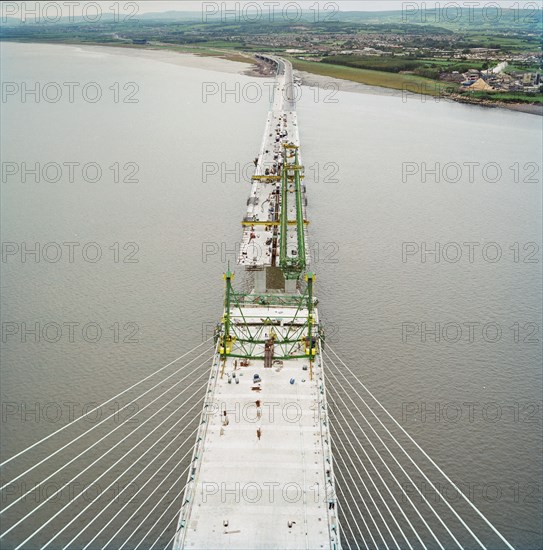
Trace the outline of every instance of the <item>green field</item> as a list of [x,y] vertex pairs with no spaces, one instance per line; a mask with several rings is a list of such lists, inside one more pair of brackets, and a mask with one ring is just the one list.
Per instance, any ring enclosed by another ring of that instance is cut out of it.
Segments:
[[327,63],[362,69],[395,73],[406,72],[410,72],[417,76],[431,79],[438,80],[442,72],[452,73],[454,71],[463,72],[470,68],[483,69],[489,66],[481,61],[466,61],[426,58],[413,58],[401,56],[377,56],[336,55],[323,58],[323,63]]
[[294,58],[290,58],[295,69],[320,75],[357,82],[363,84],[401,90],[405,90],[426,95],[438,96],[448,92],[450,88],[450,84],[414,75],[371,70],[324,63],[304,61]]
[[475,33],[466,35],[465,40],[464,47],[485,47],[498,49],[502,51],[519,53],[524,52],[538,52],[540,49],[540,38],[537,36],[512,37],[503,35],[498,35],[490,32],[486,34],[480,33]]
[[452,99],[464,97],[476,100],[509,103],[516,103],[543,104],[543,94],[531,94],[506,92],[502,93],[498,92],[466,92],[459,94],[457,85],[421,77],[415,75],[377,71],[316,62],[311,62],[290,58],[295,68],[302,71],[325,76],[352,81],[368,85],[401,90],[433,96],[448,96]]
[[[179,45],[171,44],[154,44],[141,46],[129,45],[125,46],[125,47],[173,51],[179,53],[189,53],[197,55],[206,56],[219,57],[223,59],[251,64],[255,63],[252,56],[239,51],[222,49],[215,47],[211,47],[209,43],[206,43],[202,46]],[[111,43],[110,46],[115,46],[116,44]]]
[[[47,25],[22,25],[15,20],[0,28],[0,39],[16,41],[94,44],[131,48],[162,49],[205,56],[213,56],[252,64],[251,53],[266,52],[284,56],[287,49],[305,49],[309,56],[322,58],[322,62],[307,61],[301,57],[290,58],[296,69],[319,75],[352,81],[368,85],[434,96],[446,95],[454,99],[459,98],[459,85],[441,79],[457,80],[451,73],[462,73],[471,68],[484,69],[497,63],[498,59],[512,58],[511,53],[526,52],[537,54],[540,50],[542,13],[534,9],[522,9],[518,6],[514,9],[503,10],[496,21],[484,9],[460,10],[457,20],[440,17],[433,19],[432,14],[442,16],[441,10],[429,10],[427,22],[422,24],[416,10],[406,21],[403,12],[339,12],[337,20],[313,20],[313,12],[306,11],[302,21],[294,23],[281,20],[250,22],[216,20],[204,23],[197,12],[187,15],[174,12],[144,16],[138,21],[117,22],[108,19],[96,24],[80,21]],[[463,96],[477,101],[541,103],[541,93],[535,96],[512,93],[470,93]],[[365,55],[340,55],[340,51],[359,50],[361,45],[368,45],[382,51],[393,51],[402,55],[371,56]],[[480,59],[466,60],[470,48],[492,48],[488,60]],[[536,58],[525,56],[527,67],[509,67],[507,71],[539,71]],[[147,40],[145,45],[132,44],[132,40]],[[364,36],[368,39],[360,44],[359,38]]]
[[509,92],[468,92],[461,95],[467,97],[482,100],[486,100],[509,103],[527,103],[534,104],[532,103],[543,105],[543,94],[529,95],[529,94]]

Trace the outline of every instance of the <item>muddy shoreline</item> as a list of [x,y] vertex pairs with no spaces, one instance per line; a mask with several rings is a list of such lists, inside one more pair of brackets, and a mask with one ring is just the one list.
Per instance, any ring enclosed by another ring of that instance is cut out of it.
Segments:
[[[322,85],[332,82],[336,83],[341,91],[360,93],[371,93],[379,95],[401,96],[415,98],[419,97],[423,101],[435,101],[436,98],[422,94],[417,94],[389,88],[368,85],[348,80],[335,78],[327,77],[313,73],[295,70],[294,73],[302,79],[302,84],[308,86]],[[455,94],[438,99],[488,108],[496,108],[510,110],[534,115],[543,116],[543,105],[535,104],[498,102],[494,101],[470,98],[458,94]],[[246,76],[271,78],[272,76],[270,68],[267,64],[255,59],[255,65],[243,72]]]
[[538,104],[518,103],[497,102],[489,100],[482,100],[472,99],[459,95],[449,97],[451,100],[460,103],[475,105],[488,108],[501,108],[534,115],[543,116],[543,105]]
[[[55,42],[46,42],[52,44],[85,48],[115,48],[122,51],[126,55],[147,57],[163,62],[193,67],[199,67],[198,60],[207,59],[206,64],[210,70],[242,74],[256,78],[274,78],[270,66],[247,53],[237,52],[238,57],[246,59],[234,61],[226,57],[227,52],[219,51],[209,54],[203,54],[196,51],[192,52],[183,52],[157,47],[159,44],[149,44],[143,47],[130,45],[80,43],[75,41],[69,43]],[[437,100],[433,96],[412,93],[390,88],[369,85],[347,80],[323,76],[315,73],[305,72],[295,70],[295,74],[301,78],[303,85],[309,86],[324,85],[334,82],[341,91],[403,97],[404,99],[417,98],[422,102]],[[468,98],[459,94],[438,99],[488,108],[500,108],[533,115],[543,116],[543,105],[535,104],[498,102],[487,100]],[[45,42],[33,42],[40,45]]]

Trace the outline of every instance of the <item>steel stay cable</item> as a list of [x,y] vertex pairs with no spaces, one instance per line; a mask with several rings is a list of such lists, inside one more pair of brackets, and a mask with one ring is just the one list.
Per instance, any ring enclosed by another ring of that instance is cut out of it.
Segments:
[[[21,523],[43,506],[58,493],[84,473],[128,438],[141,428],[162,410],[183,393],[204,375],[205,371],[201,375],[178,394],[172,398],[142,423],[138,425],[135,429],[124,437],[118,442],[89,465],[81,471],[62,487],[56,491],[12,526],[0,536],[1,538],[10,532]],[[16,550],[20,548],[54,519],[67,506],[72,502],[70,502],[52,517],[15,549]],[[176,386],[187,377],[195,372],[192,372],[171,387],[144,407],[137,412],[135,416],[144,410]],[[147,438],[147,435],[144,439],[139,441],[129,452],[133,450],[138,446]],[[89,487],[92,485],[105,474],[101,474]],[[68,463],[62,469],[79,457],[80,455]],[[80,493],[75,500],[84,493]],[[200,365],[206,364],[207,361]]]
[[[130,516],[123,524],[107,541],[101,549],[104,550],[110,543],[124,528],[128,523],[146,503],[154,494],[160,487],[177,468],[182,461],[186,458],[191,451],[192,447],[187,452],[180,460],[168,473],[163,479],[153,490],[140,505]],[[136,529],[136,530],[132,532],[128,539],[126,539],[123,545],[127,543],[128,541],[142,524],[142,522]],[[181,476],[188,472],[190,467],[190,464],[182,471]]]
[[[170,417],[180,408],[185,404],[183,403],[172,413],[120,458],[92,482],[86,489],[93,486],[98,481],[134,450],[159,428]],[[36,531],[14,550],[17,550],[46,526],[84,493],[81,493],[50,518]],[[48,540],[46,544],[41,546],[41,550],[45,548],[74,521],[75,517],[59,531],[55,535],[52,539]],[[169,401],[160,409],[147,419],[144,422],[141,426],[145,425],[150,420],[161,410],[172,402],[177,396]],[[115,448],[134,432],[126,436],[107,452],[109,452]],[[86,467],[77,477],[93,466],[101,457],[92,464]],[[206,373],[204,372],[200,377],[190,384],[187,388],[189,387],[201,378]],[[84,509],[86,510],[96,500],[96,498]],[[140,456],[132,464],[129,469],[142,457]],[[198,390],[192,395],[195,395]],[[187,412],[184,416],[185,416],[189,413]]]
[[[368,515],[372,520],[380,536],[386,549],[387,545],[386,542],[380,530],[361,493],[346,463],[341,454],[338,454],[339,457],[346,470],[348,471],[353,484],[357,491],[368,513]],[[341,446],[345,453],[349,458],[351,464],[357,473],[366,491],[371,496],[371,494],[368,489],[364,481],[353,462],[346,448],[338,434],[336,429],[331,425],[332,429],[334,429],[335,435],[335,440],[340,442]],[[379,547],[372,534],[368,526],[368,532],[369,532],[375,546],[377,550]],[[359,509],[360,516],[364,519],[363,515]],[[375,508],[377,508],[376,504],[373,500]]]
[[[151,493],[144,501],[130,516],[123,524],[108,540],[102,548],[104,550],[109,544],[124,528],[127,524],[134,516],[145,504],[173,471],[172,469],[168,474],[162,481]],[[192,463],[194,459],[194,453],[196,449],[196,443],[188,451],[185,456],[193,450],[193,456],[190,463]],[[210,384],[212,380],[215,376],[213,369],[210,372],[208,384]],[[187,467],[183,472],[188,472],[189,468]],[[218,351],[219,343],[217,343],[216,352]],[[214,361],[213,368],[217,366]],[[202,418],[204,413],[202,411]],[[129,538],[134,534],[132,533]],[[189,482],[187,480],[187,485]],[[212,390],[208,390],[208,392]]]
[[[368,488],[358,469],[354,463],[350,454],[346,448],[338,433],[334,423],[329,423],[336,435],[335,440],[340,442],[352,465],[370,498],[371,501],[383,523],[387,529],[395,544],[398,546],[397,542],[382,514],[371,492]],[[373,514],[369,512],[368,508],[368,513],[374,524],[386,549],[388,545],[381,531],[378,526]],[[350,440],[349,439],[349,444],[368,475],[369,475]],[[330,392],[329,396],[335,406],[334,398]],[[373,484],[376,491],[380,494],[375,484]],[[343,433],[346,438],[346,434],[342,428]],[[332,408],[330,413],[334,414]],[[372,481],[371,476],[369,481]],[[365,502],[363,498],[363,502]]]
[[[162,513],[149,530],[145,533],[143,540],[136,545],[133,550],[137,550],[142,543],[145,539],[152,531],[166,513],[177,500],[184,492],[188,484],[187,482],[172,500],[168,506],[164,509]],[[166,496],[169,492],[168,490],[162,497],[155,507],[163,501]],[[171,524],[173,520],[177,518],[178,514],[175,514],[172,520],[167,525]],[[152,548],[156,543],[158,539],[157,538],[149,550],[152,550]],[[175,483],[169,488],[172,489]],[[181,475],[178,479],[181,479]]]
[[[145,487],[171,459],[197,432],[198,428],[195,428],[162,464],[159,468],[130,498],[123,506],[101,529],[87,544],[82,550],[86,550],[94,541],[115,519],[126,507]],[[183,432],[183,430],[178,433],[142,471],[132,480],[132,482],[136,480]],[[95,517],[98,517],[112,503],[110,503]],[[128,487],[127,485],[117,496],[117,499]],[[188,452],[192,451],[195,444],[193,444],[190,448]],[[71,544],[74,539],[67,544]],[[177,423],[171,427],[175,427]],[[191,422],[186,426],[190,425]]]
[[[214,337],[211,337],[200,344],[156,371],[109,399],[83,415],[62,427],[14,455],[0,464],[0,468],[42,443],[89,415],[95,412],[115,399],[134,388],[191,353],[209,341]],[[4,489],[0,486],[0,490]]]
[[[68,462],[47,477],[39,483],[35,485],[33,489],[29,490],[7,506],[3,508],[2,513],[9,509],[31,493],[34,490],[39,487],[76,460],[109,436],[124,425],[128,420],[132,420],[139,414],[157,400],[174,387],[180,382],[184,380],[192,374],[197,371],[197,369],[206,364],[208,360],[206,360],[197,367],[193,371],[183,378],[168,390],[164,392],[137,412],[132,418],[129,418],[122,422],[115,428],[106,434],[97,441],[73,458]],[[13,529],[17,525],[13,525],[7,532],[0,534],[0,539]],[[140,424],[136,429],[129,433],[130,436],[137,431],[141,426]],[[103,454],[101,458],[110,452],[111,450]],[[8,483],[13,483],[17,478],[16,478]],[[178,396],[185,391],[179,393]],[[158,412],[163,409],[159,409]]]
[[[140,488],[125,504],[102,528],[87,544],[82,550],[86,550],[94,541],[115,519],[126,507],[147,485],[153,478],[155,476],[151,476]],[[176,453],[185,445],[187,441],[197,433],[198,428],[195,428],[191,433],[177,449],[170,456],[159,469],[156,474],[165,466],[174,455]],[[193,444],[181,459],[175,465],[174,469],[178,467],[179,465],[194,448],[195,444]]]
[[[377,550],[379,548],[367,523],[363,514],[358,505],[349,485],[346,483],[346,479],[342,476],[342,477],[360,516],[365,525],[368,532]],[[360,497],[365,508],[368,513],[368,516],[372,517],[371,516],[369,509],[362,496],[346,463],[341,455],[338,455],[341,461],[351,480],[353,485],[357,490]],[[334,436],[334,439],[340,439],[337,437],[337,431]],[[346,451],[345,447],[342,448]]]
[[[153,550],[154,547],[170,526],[177,518],[179,516],[176,514],[170,521],[167,525],[159,535],[152,545],[150,546],[149,550]],[[165,547],[166,549],[171,541],[170,540]],[[182,489],[184,490],[186,486]]]
[[[184,475],[186,471],[190,468],[190,464],[176,479],[173,483],[164,494],[153,507],[151,510],[140,523],[132,532],[122,545],[118,547],[118,550],[122,550],[122,549],[140,528],[163,500]],[[132,546],[130,550],[136,550],[139,545],[144,541],[150,530],[148,530],[143,539],[139,542],[137,546]],[[175,499],[183,493],[187,485],[187,483],[172,501],[175,502]],[[154,524],[151,529],[154,528]]]
[[[363,388],[375,401],[417,448],[446,479],[465,501],[469,503],[471,507],[499,537],[506,545],[511,550],[516,550],[510,544],[492,524],[464,494],[458,487],[397,421],[362,382],[357,379],[358,382]],[[388,429],[360,395],[345,376],[341,372],[335,364],[337,370],[343,377],[372,414],[385,429],[405,455],[423,476],[434,490],[440,493],[433,483]],[[447,499],[443,499],[445,503],[454,514],[460,522],[468,531],[484,550],[485,546],[466,523],[449,503]],[[352,375],[356,378],[354,374],[334,351],[329,347],[336,356]]]
[[[396,498],[383,478],[377,467],[375,465],[358,439],[357,441],[379,478],[400,512],[423,547],[428,549],[413,526],[411,522],[398,502]],[[394,516],[393,515],[393,520],[397,527],[398,527],[408,546],[413,550],[411,543],[408,539]],[[359,424],[358,422],[357,425],[371,445],[376,454],[380,457],[380,455],[371,442]],[[344,420],[346,420],[340,408],[338,409]],[[356,436],[349,425],[352,434],[356,437]],[[337,419],[337,414],[333,416]],[[391,474],[394,479],[396,478]]]
[[[170,545],[171,544],[173,543],[176,536],[179,530],[180,529],[177,529],[169,540],[167,544],[164,546],[165,550],[167,550]],[[172,549],[173,550],[173,546]]]
[[[425,496],[420,490],[412,479],[399,462],[386,444],[375,430],[366,417],[358,408],[350,396],[348,397],[361,415],[390,455],[416,490],[445,529],[461,550],[463,547],[437,512]],[[356,423],[356,418],[347,406],[347,408]],[[335,376],[332,371],[329,371],[337,382],[340,382]],[[338,369],[337,365],[329,358],[332,364]],[[385,429],[389,435],[391,435],[389,431]],[[346,405],[344,401],[342,400],[343,404]],[[441,545],[439,541],[436,542]],[[434,538],[437,539],[434,534]]]
[[[494,526],[464,494],[449,477],[425,451],[420,446],[387,410],[366,386],[356,377],[352,371],[329,345],[328,347],[354,377],[358,382],[376,402],[383,410],[418,449],[459,493],[460,495],[506,545],[511,550],[516,550]],[[398,445],[416,466],[416,463],[410,458],[408,454],[399,443],[395,440]],[[354,390],[361,399],[361,396]],[[479,539],[473,535],[476,540]],[[345,378],[351,386],[350,382]],[[483,548],[485,547],[480,543]]]
[[[214,348],[209,348],[193,359],[188,363],[151,388],[150,388],[136,398],[129,402],[120,409],[116,411],[90,428],[55,451],[17,476],[0,488],[0,492],[7,486],[13,483],[39,466],[71,445],[111,418],[117,415],[126,408],[173,376],[178,373],[204,354],[209,352]],[[0,510],[0,516],[24,497],[22,496],[8,506]],[[100,441],[110,435],[125,423],[132,418],[128,418],[122,422],[113,430],[100,439]],[[51,476],[57,474],[58,470],[41,483],[48,480]],[[142,409],[136,413],[132,419],[143,410]],[[23,496],[28,496],[29,491]],[[94,445],[87,449],[89,451]],[[204,361],[200,366],[206,363]],[[0,539],[3,537],[0,534]]]
[[[333,423],[329,424],[334,431],[334,440],[339,441],[343,450],[348,457],[351,464],[358,477],[385,525],[387,525],[374,499],[358,469],[354,463],[350,453],[346,448]],[[369,511],[367,504],[354,480],[346,463],[341,454],[339,456],[344,466],[351,476],[351,479],[362,501],[380,536],[382,541],[386,548],[387,544],[373,514]],[[329,396],[334,406],[338,407],[332,394],[330,392]],[[372,539],[373,541],[377,549],[378,547],[376,541]],[[356,454],[356,452],[349,440],[352,449]],[[357,454],[357,458],[359,458]]]
[[[407,544],[413,550],[410,543],[387,503],[386,500],[381,492],[377,487],[372,477],[369,473],[361,459],[359,458],[361,464],[368,477],[384,505],[393,521],[395,523]],[[396,539],[392,533],[387,523],[382,516],[378,507],[377,509],[387,529],[398,549],[399,550],[401,549]],[[386,484],[364,448],[361,446],[368,460],[375,470],[384,486],[386,487]],[[346,434],[334,411],[330,410],[335,419],[338,420],[337,424],[339,425],[346,439],[348,439]],[[349,426],[349,428],[355,439],[358,440],[356,435]],[[356,454],[356,451],[349,439],[349,443]],[[341,415],[342,414],[340,409],[338,409]],[[396,505],[400,508],[397,502]],[[345,417],[343,416],[344,420],[346,421]]]
[[[198,401],[180,418],[156,441],[141,455],[112,482],[103,491],[107,491],[140,460],[158,443],[178,424],[198,405],[205,399],[203,397]],[[42,548],[42,550],[46,548],[59,534],[80,516],[95,502],[100,499],[100,495],[92,500],[88,505],[66,524],[62,530],[57,533],[54,538],[49,540]],[[90,526],[114,501],[112,500],[89,522],[85,525],[84,529],[80,531],[80,534]],[[173,438],[165,448],[140,472],[132,480],[138,479],[139,477],[152,463],[174,440]],[[159,427],[182,407],[185,404],[182,404],[158,426],[153,431]],[[197,417],[195,417],[180,431],[178,435],[182,433]],[[79,535],[77,535],[63,548],[67,548]],[[126,490],[128,485],[115,497],[118,498],[122,492]],[[203,384],[197,391],[200,391],[207,384]]]
[[[347,537],[345,536],[345,532],[342,525],[340,525],[340,539],[343,543],[344,540],[350,550],[352,550],[352,548]],[[345,514],[343,513],[341,505],[340,506],[338,501],[338,508],[340,513],[341,511],[342,516],[345,517]],[[353,534],[352,531],[351,529],[351,534]]]
[[[152,550],[155,545],[173,522],[174,521],[178,518],[178,515],[174,515],[174,516],[167,525],[165,529],[161,532],[159,536],[151,546],[149,550]],[[167,543],[164,548],[167,549],[177,534],[177,529],[174,534]],[[183,491],[185,490],[188,485],[188,483],[183,487]]]
[[[397,478],[392,472],[380,453],[378,453],[375,447],[356,419],[343,399],[338,393],[342,403],[350,413],[356,423],[376,453],[383,464],[411,505],[428,530],[432,535],[441,549],[441,550],[445,550],[438,538],[419,511]],[[393,459],[394,459],[411,483],[416,487],[416,485],[411,478],[395,458],[388,447],[370,424],[363,413],[359,411],[366,422],[378,438]],[[337,384],[339,381],[331,370],[330,372]],[[434,514],[440,519],[438,515],[434,510]],[[456,542],[456,540],[450,531],[449,532]],[[430,504],[427,505],[433,510]]]
[[[357,549],[360,550],[360,547],[356,539],[356,537],[350,523],[347,519],[346,514],[343,514],[343,517],[351,534],[354,544],[356,544]],[[351,515],[354,519],[352,512],[348,503],[347,499],[345,498],[343,500],[347,506],[347,507],[351,513]],[[345,497],[345,493],[344,493],[343,489],[339,483],[338,485],[338,489],[344,497]],[[338,501],[339,503],[339,498]],[[343,520],[342,523],[343,525]]]
[[[362,517],[363,517],[357,504],[352,494],[344,476],[342,472],[338,468],[337,473],[341,476],[341,480],[344,482],[344,486],[348,489],[349,493],[353,499],[353,503],[356,505],[357,509]],[[358,522],[355,522],[356,527],[365,546],[368,550],[368,545],[363,535]],[[344,501],[348,508],[352,518],[355,519],[354,515],[346,497]],[[364,524],[366,525],[366,529],[369,529],[366,523],[364,519]],[[345,498],[345,492],[343,488],[342,491]],[[359,546],[355,537],[355,543]],[[370,535],[371,537],[371,532]]]

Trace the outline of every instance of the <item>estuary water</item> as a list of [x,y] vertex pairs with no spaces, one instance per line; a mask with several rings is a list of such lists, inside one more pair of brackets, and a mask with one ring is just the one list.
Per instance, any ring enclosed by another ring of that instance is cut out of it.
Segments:
[[[2,328],[2,459],[6,458],[59,427],[91,402],[101,402],[208,338],[222,312],[223,271],[233,263],[248,191],[250,166],[259,149],[268,105],[266,80],[244,75],[247,64],[168,53],[93,47],[2,43]],[[542,118],[533,115],[388,93],[367,87],[346,91],[318,83],[301,88],[298,111],[309,200],[310,234],[320,311],[327,328],[328,342],[395,417],[461,487],[491,487],[493,492],[477,493],[476,504],[517,548],[541,548],[542,323],[541,264],[542,204]]]

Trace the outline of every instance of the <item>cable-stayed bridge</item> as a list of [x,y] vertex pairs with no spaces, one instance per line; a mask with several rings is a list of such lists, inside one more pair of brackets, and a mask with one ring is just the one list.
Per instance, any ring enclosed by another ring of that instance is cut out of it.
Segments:
[[[350,366],[325,340],[315,297],[315,275],[309,268],[306,194],[312,183],[305,179],[290,62],[270,56],[259,56],[276,71],[274,100],[270,107],[244,219],[239,265],[254,275],[254,290],[249,294],[236,291],[230,269],[225,274],[224,313],[215,336],[179,356],[91,410],[24,449],[16,450],[0,464],[2,498],[0,548],[4,549],[61,548],[65,549],[244,548],[348,548],[385,549],[514,548],[435,460],[419,445],[364,383],[365,365]],[[432,498],[426,487],[438,494],[445,483],[459,498]],[[89,426],[89,418],[100,418]]]

